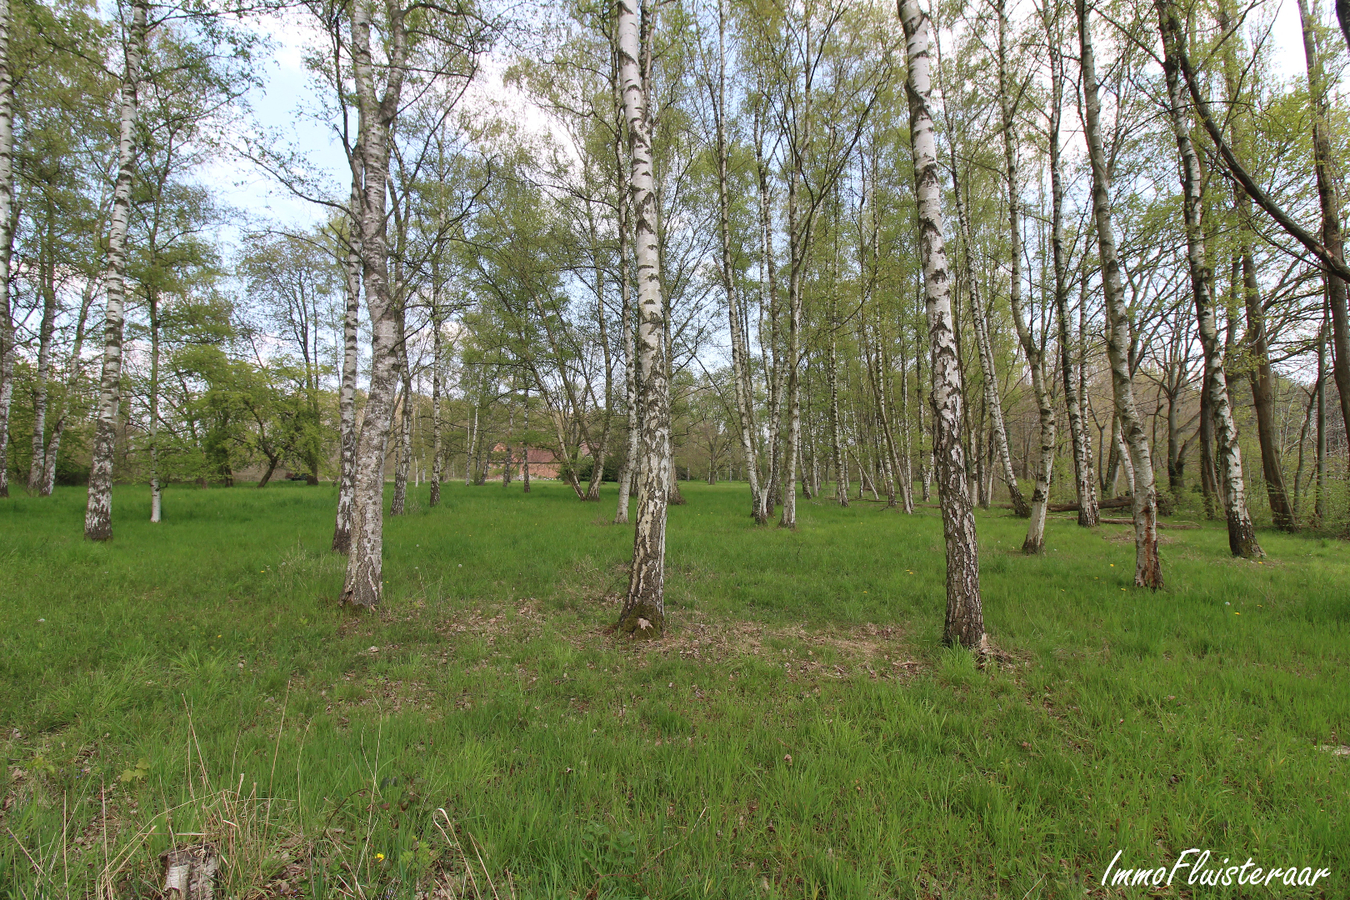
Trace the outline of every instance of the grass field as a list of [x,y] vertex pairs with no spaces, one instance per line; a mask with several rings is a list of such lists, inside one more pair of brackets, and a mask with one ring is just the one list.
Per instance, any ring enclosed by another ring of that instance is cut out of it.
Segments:
[[[1266,561],[1231,560],[1222,527],[1164,531],[1165,592],[1136,591],[1129,527],[1081,531],[1067,518],[1051,518],[1044,557],[1021,556],[1022,522],[997,511],[979,516],[986,625],[1006,659],[986,665],[939,644],[944,605],[941,522],[932,508],[909,518],[876,504],[802,503],[797,533],[752,525],[745,486],[686,486],[687,505],[670,510],[667,639],[632,645],[610,635],[632,531],[611,525],[613,490],[600,505],[577,503],[564,487],[536,482],[534,493],[449,484],[441,507],[429,511],[423,486],[409,515],[386,521],[386,604],[372,616],[337,609],[344,561],[327,551],[335,493],[330,487],[169,488],[162,525],[150,525],[145,487],[116,490],[114,542],[96,546],[81,539],[83,491],[0,502],[0,897],[154,897],[164,881],[160,853],[207,837],[223,849],[228,897],[776,898],[1184,896],[1350,897],[1350,757],[1337,752],[1350,738],[1350,547],[1334,540],[1261,532]],[[1168,867],[1189,847],[1261,866],[1330,868],[1316,887],[1192,887],[1102,888],[1102,872],[1120,850],[1117,867]]]

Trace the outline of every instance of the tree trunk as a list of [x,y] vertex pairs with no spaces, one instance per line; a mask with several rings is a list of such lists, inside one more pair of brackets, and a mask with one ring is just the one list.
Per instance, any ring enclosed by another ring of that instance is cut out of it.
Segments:
[[1318,387],[1315,383],[1308,393],[1308,398],[1297,444],[1297,463],[1294,482],[1293,497],[1293,514],[1296,521],[1300,521],[1301,504],[1303,496],[1303,475],[1305,468],[1305,446],[1308,431],[1312,421]]
[[131,195],[135,172],[136,139],[135,124],[138,112],[141,65],[147,42],[147,0],[134,0],[132,11],[133,16],[125,46],[125,68],[121,86],[117,181],[114,191],[107,250],[105,333],[100,395],[94,437],[85,522],[85,537],[92,540],[104,541],[112,538],[112,474],[120,392],[125,296],[126,241],[130,217]]
[[[363,226],[361,211],[363,198],[361,165],[359,159],[353,170],[353,184],[348,229],[345,270],[345,309],[343,321],[344,347],[343,363],[339,394],[340,426],[340,463],[338,501],[331,550],[347,555],[351,545],[352,509],[355,484],[355,461],[357,442],[355,398],[359,359],[358,342],[362,268],[362,245],[360,231]],[[359,144],[356,156],[360,156]]]
[[630,240],[629,191],[621,185],[618,209],[621,327],[623,332],[625,359],[625,391],[627,442],[625,458],[619,481],[619,493],[614,524],[625,524],[629,522],[629,499],[636,479],[640,450],[640,444],[636,349],[636,334],[632,317],[632,304],[630,280]]
[[[924,385],[926,381],[924,371],[924,354],[922,344],[926,342],[931,343],[927,334],[921,336],[916,346],[915,359],[915,401],[919,446],[928,448],[926,452],[921,449],[919,461],[922,503],[930,503],[933,468],[933,444],[925,441],[925,410],[927,406],[924,394]],[[916,272],[916,296],[917,304],[921,309],[925,306],[923,277],[921,272]],[[926,319],[921,323],[926,325]]]
[[[465,475],[464,482],[466,487],[474,484],[474,479],[477,467],[475,452],[476,443],[478,439],[478,427],[479,409],[475,399],[471,419],[466,421],[465,466]],[[466,392],[466,404],[470,401]]]
[[1206,367],[1202,377],[1199,417],[1200,467],[1201,487],[1206,519],[1216,518],[1217,479],[1214,453],[1215,437],[1211,399],[1211,374]]
[[911,141],[914,161],[919,233],[931,351],[934,454],[946,546],[947,602],[944,642],[970,648],[987,647],[979,588],[978,554],[975,523],[965,475],[965,451],[960,440],[962,382],[956,351],[947,263],[942,233],[943,220],[933,121],[930,110],[929,23],[916,0],[902,0],[900,10],[906,40]]
[[841,473],[836,482],[836,498],[838,505],[845,508],[849,505],[847,480],[842,474],[844,470],[840,438],[841,430],[838,383],[837,320],[837,298],[831,290],[829,304],[829,320],[827,324],[829,331],[829,375],[828,379],[830,396],[831,461],[836,471]]
[[433,332],[431,416],[432,440],[432,461],[429,491],[429,507],[434,508],[439,504],[443,477],[443,458],[444,452],[442,436],[441,405],[441,389],[443,353],[443,336],[442,331],[444,324],[440,313],[439,298],[439,280],[437,275],[433,275],[436,293],[433,298],[433,311],[431,324]]
[[42,281],[43,310],[39,332],[39,347],[37,363],[34,372],[34,414],[32,444],[32,453],[27,481],[27,488],[30,494],[38,494],[42,486],[45,464],[46,421],[49,403],[49,385],[52,365],[51,356],[57,304],[55,261],[43,266]]
[[657,638],[664,633],[664,562],[666,546],[667,492],[671,474],[669,385],[667,379],[664,302],[662,297],[659,253],[656,236],[656,209],[652,169],[652,151],[648,100],[639,69],[640,48],[638,16],[632,0],[617,0],[617,47],[623,100],[628,130],[631,206],[635,221],[635,253],[637,266],[638,332],[636,341],[641,413],[641,477],[630,579],[617,629],[631,636]]
[[1318,348],[1317,407],[1317,475],[1314,514],[1315,523],[1320,526],[1325,520],[1326,512],[1327,477],[1327,450],[1325,397],[1327,377],[1326,357],[1328,322],[1328,310],[1324,304],[1322,328],[1319,333]]
[[1024,518],[1031,515],[1031,511],[1020,489],[1012,464],[989,333],[986,312],[981,301],[978,282],[973,263],[973,248],[959,181],[955,145],[951,144],[949,149],[952,164],[952,176],[958,223],[964,250],[963,256],[972,317],[983,383],[985,406],[992,420],[993,439],[997,453],[1001,477],[1008,489],[1015,514]]
[[502,475],[502,484],[504,488],[509,487],[513,472],[514,464],[514,448],[511,442],[514,436],[514,408],[511,409],[508,415],[508,425],[506,437],[504,442],[505,450],[505,460]]
[[1229,403],[1227,380],[1217,328],[1216,310],[1211,291],[1212,277],[1204,241],[1202,183],[1199,160],[1191,140],[1190,124],[1187,120],[1176,60],[1177,35],[1168,28],[1167,0],[1158,0],[1157,4],[1164,51],[1164,70],[1168,92],[1170,119],[1178,149],[1188,261],[1205,369],[1202,385],[1206,393],[1206,409],[1202,409],[1202,438],[1204,414],[1209,413],[1212,419],[1217,455],[1217,474],[1221,478],[1231,554],[1238,557],[1255,558],[1263,555],[1255,535],[1245,497],[1245,485],[1236,428]]
[[[526,382],[523,398],[524,407],[523,414],[523,432],[521,446],[523,493],[531,493],[530,482],[529,447],[528,443],[529,421],[529,386]],[[626,521],[627,504],[625,497],[624,509]]]
[[[405,515],[408,482],[412,463],[412,439],[413,401],[411,377],[405,349],[400,367],[402,376],[402,400],[400,407],[399,451],[395,466],[393,497],[391,503],[391,515]],[[400,339],[400,344],[405,346],[405,339]]]
[[[1319,203],[1322,215],[1322,241],[1334,258],[1344,263],[1344,238],[1340,218],[1341,199],[1335,175],[1330,116],[1327,97],[1327,81],[1307,8],[1307,0],[1299,0],[1298,5],[1302,30],[1310,95],[1314,112],[1313,145]],[[1347,321],[1347,284],[1336,273],[1324,271],[1326,304],[1331,314],[1333,343],[1332,366],[1347,434],[1350,434],[1350,325]],[[1316,513],[1318,520],[1322,519],[1325,476],[1324,391],[1325,379],[1319,379],[1318,396],[1319,488],[1317,492]],[[1343,26],[1348,22],[1345,0],[1339,0],[1336,7]],[[1325,341],[1323,337],[1319,342],[1319,370],[1324,369]]]
[[[70,362],[65,385],[65,407],[69,407],[69,399],[75,392],[80,381],[83,368],[82,352],[89,315],[96,292],[97,279],[87,279],[82,295],[80,309],[76,322],[75,335],[69,358]],[[64,407],[54,423],[44,457],[44,470],[39,495],[45,497],[53,493],[55,484],[57,463],[64,430],[70,417],[70,410]]]
[[796,529],[796,475],[801,433],[801,401],[800,374],[802,307],[802,280],[806,249],[806,238],[801,227],[798,205],[798,174],[794,171],[789,178],[787,206],[789,240],[788,337],[787,357],[785,363],[788,412],[788,433],[783,453],[784,457],[782,511],[779,523],[780,527]]
[[[769,411],[768,475],[761,492],[761,503],[755,517],[757,522],[766,524],[782,494],[782,447],[781,434],[784,367],[781,357],[777,277],[772,242],[771,212],[772,202],[768,165],[763,152],[763,126],[757,109],[754,124],[754,143],[759,198],[761,283],[761,313],[767,304],[770,322],[768,349],[772,351],[772,367],[769,353],[764,354]],[[760,338],[763,343],[765,330],[761,323]]]
[[[1251,232],[1239,224],[1243,291],[1247,316],[1248,347],[1254,364],[1249,374],[1257,423],[1258,441],[1261,451],[1262,469],[1274,525],[1283,530],[1293,530],[1295,526],[1281,463],[1281,449],[1276,432],[1278,426],[1275,405],[1275,385],[1273,369],[1270,362],[1264,311],[1257,279]],[[1238,192],[1239,222],[1247,222],[1250,217],[1250,204],[1243,193]]]
[[216,900],[221,855],[213,844],[204,843],[199,845],[171,850],[163,855],[166,871],[163,896],[177,900]]
[[158,453],[160,393],[159,389],[160,345],[159,297],[157,291],[152,288],[149,292],[149,319],[151,342],[151,366],[149,391],[150,395],[149,412],[149,444],[151,487],[151,508],[150,521],[155,524],[162,521],[162,495]]
[[375,99],[375,78],[371,47],[370,7],[358,2],[352,6],[352,58],[358,98],[364,175],[362,245],[362,269],[372,329],[371,373],[364,416],[357,447],[353,504],[353,537],[341,602],[369,609],[377,605],[382,597],[382,573],[384,460],[398,380],[400,357],[398,342],[403,311],[391,291],[388,276],[386,205],[390,132],[399,107],[406,59],[406,39],[399,16],[390,23],[388,71],[384,93],[378,105]]
[[743,329],[743,315],[736,286],[732,257],[726,135],[726,71],[725,48],[726,15],[725,0],[718,0],[718,78],[713,107],[716,127],[718,182],[720,258],[723,289],[727,298],[734,386],[741,446],[751,493],[751,514],[758,520],[761,507],[758,452],[755,439],[757,433],[753,405],[753,388],[749,367],[748,341]]
[[[1263,475],[1274,525],[1285,530],[1292,530],[1295,526],[1281,464],[1274,401],[1274,375],[1270,362],[1264,310],[1256,274],[1251,217],[1251,198],[1240,186],[1234,184],[1234,202],[1237,213],[1238,244],[1241,266],[1241,287],[1247,318],[1247,341],[1253,364],[1249,376],[1256,416]],[[1236,106],[1240,101],[1238,96],[1240,79],[1233,42],[1229,40],[1224,53],[1225,82],[1230,101]],[[1245,139],[1239,128],[1239,121],[1235,117],[1231,122],[1234,154],[1244,155]],[[1227,33],[1229,25],[1227,3],[1220,3],[1217,14],[1219,27]]]
[[12,315],[10,269],[14,235],[13,114],[14,84],[10,58],[11,0],[0,0],[0,497],[9,497],[8,460],[9,421],[12,402],[15,358],[15,339]]
[[1059,22],[1059,7],[1055,7],[1052,20],[1048,11],[1046,22],[1051,70],[1051,88],[1050,121],[1048,132],[1052,214],[1051,229],[1055,309],[1058,325],[1060,366],[1075,472],[1075,487],[1078,504],[1077,524],[1081,527],[1096,527],[1099,520],[1098,501],[1090,440],[1083,414],[1082,395],[1078,389],[1080,360],[1077,367],[1074,363],[1068,309],[1069,277],[1064,235],[1064,193],[1060,133],[1064,95],[1064,69]]
[[1007,20],[1005,0],[997,0],[998,24],[998,66],[999,102],[1003,135],[1005,171],[1007,182],[1011,268],[1010,273],[1010,304],[1016,331],[1026,357],[1039,413],[1040,457],[1030,509],[1030,521],[1022,549],[1024,553],[1036,554],[1044,551],[1044,532],[1055,453],[1057,424],[1046,381],[1045,368],[1045,344],[1048,339],[1046,333],[1041,334],[1041,344],[1037,345],[1024,312],[1021,279],[1022,242],[1018,172],[1016,163],[1015,128],[1016,105],[1008,83],[1007,58]]
[[912,436],[910,430],[908,376],[908,362],[906,354],[905,329],[903,323],[899,330],[900,364],[899,368],[900,384],[899,398],[900,442],[901,453],[899,462],[901,477],[901,491],[906,514],[914,514],[912,458]]
[[1101,133],[1099,90],[1086,0],[1077,0],[1086,133],[1092,176],[1092,194],[1101,274],[1107,314],[1108,349],[1116,411],[1134,468],[1133,514],[1136,548],[1135,585],[1157,590],[1164,585],[1158,549],[1156,491],[1148,439],[1136,407],[1128,351],[1130,344],[1130,322],[1117,254],[1111,208],[1109,176]]

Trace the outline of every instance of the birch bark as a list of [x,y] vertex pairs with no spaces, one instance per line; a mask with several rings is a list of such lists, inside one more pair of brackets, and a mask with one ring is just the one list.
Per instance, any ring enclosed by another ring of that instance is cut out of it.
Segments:
[[440,303],[440,289],[439,264],[433,263],[432,277],[433,287],[431,326],[433,331],[431,416],[432,438],[432,467],[429,491],[429,507],[434,508],[439,504],[443,477],[443,445],[441,411],[442,369],[444,352],[443,339],[444,317]]
[[671,473],[669,389],[666,364],[665,313],[661,286],[659,253],[656,237],[656,200],[654,193],[648,99],[640,72],[639,18],[633,0],[617,0],[617,49],[631,163],[630,192],[634,223],[637,272],[638,319],[636,345],[640,385],[641,431],[641,462],[644,475],[640,480],[633,557],[628,588],[617,628],[626,634],[647,638],[659,638],[664,632],[664,567],[668,488]]
[[800,373],[802,309],[802,268],[805,263],[804,235],[799,232],[797,172],[793,171],[789,178],[787,204],[789,247],[788,322],[788,344],[785,364],[788,408],[788,428],[786,442],[783,452],[782,505],[779,527],[796,529],[796,477],[801,427]]
[[611,79],[617,119],[614,131],[614,152],[618,176],[616,180],[619,282],[625,368],[626,451],[620,479],[614,524],[628,524],[630,498],[636,481],[640,444],[636,343],[631,290],[631,189],[624,171],[626,163],[630,163],[624,148],[626,121],[623,93],[620,83],[616,33]]
[[344,348],[342,372],[339,391],[340,437],[339,492],[331,550],[345,555],[350,551],[357,437],[355,406],[355,395],[359,363],[358,340],[362,269],[361,229],[364,225],[361,210],[363,199],[363,166],[360,161],[361,154],[358,140],[353,167],[353,184],[346,242],[345,276],[346,300],[343,322]]
[[933,121],[930,109],[929,23],[916,0],[901,0],[900,13],[905,36],[908,65],[907,89],[918,214],[918,223],[931,353],[934,456],[946,546],[947,602],[944,642],[970,648],[987,647],[979,588],[978,555],[975,524],[965,473],[965,451],[961,442],[962,378],[957,358],[946,254],[942,234],[943,220]]
[[1015,328],[1030,370],[1033,390],[1039,414],[1040,456],[1029,513],[1030,521],[1022,549],[1024,553],[1041,553],[1044,549],[1044,534],[1056,445],[1057,424],[1046,381],[1045,366],[1045,344],[1048,335],[1043,332],[1039,346],[1031,331],[1024,307],[1021,279],[1022,230],[1016,148],[1016,103],[1009,83],[1007,38],[1008,22],[1005,0],[997,0],[998,28],[998,88],[1007,188],[1011,266],[1010,277],[1010,302]]
[[1133,469],[1133,498],[1132,507],[1136,544],[1135,585],[1158,590],[1164,585],[1158,550],[1156,486],[1147,435],[1136,407],[1128,349],[1130,344],[1130,324],[1116,247],[1111,205],[1109,176],[1101,132],[1100,100],[1087,0],[1077,0],[1084,107],[1084,121],[1092,178],[1092,194],[1101,274],[1107,314],[1108,344],[1115,408]]
[[1263,555],[1256,538],[1246,501],[1241,457],[1236,428],[1229,403],[1227,380],[1217,329],[1216,311],[1211,291],[1212,277],[1204,241],[1200,166],[1191,138],[1190,124],[1186,116],[1175,51],[1178,36],[1169,30],[1166,9],[1169,0],[1158,0],[1157,4],[1164,51],[1163,65],[1168,93],[1170,121],[1178,148],[1183,210],[1187,239],[1187,255],[1205,370],[1203,383],[1207,408],[1201,412],[1211,414],[1217,453],[1217,473],[1224,483],[1223,495],[1231,554],[1238,557],[1256,558]]
[[[1241,264],[1241,287],[1247,318],[1247,342],[1252,364],[1248,371],[1256,419],[1263,477],[1274,525],[1285,530],[1295,529],[1295,523],[1283,472],[1277,428],[1275,404],[1275,376],[1271,365],[1265,312],[1256,270],[1250,196],[1240,186],[1234,185],[1234,205],[1237,213],[1238,247]],[[1226,41],[1223,50],[1224,79],[1230,104],[1235,111],[1240,103],[1240,80],[1235,40]],[[1231,121],[1233,154],[1241,158],[1247,158],[1245,134],[1240,116],[1234,115]],[[1224,33],[1230,32],[1229,12],[1226,0],[1218,5],[1217,24]]]
[[982,377],[985,405],[991,417],[992,439],[997,453],[1000,475],[1008,490],[1015,514],[1024,518],[1031,515],[1031,509],[1020,489],[1012,464],[1005,423],[999,395],[997,375],[988,328],[987,313],[982,302],[977,275],[974,271],[970,230],[958,176],[957,159],[955,145],[951,143],[949,150],[952,166],[952,177],[958,224],[962,240],[973,329],[975,333],[979,361]]
[[372,609],[382,598],[382,547],[384,460],[399,374],[398,326],[403,313],[390,289],[388,271],[386,202],[390,149],[390,131],[400,105],[401,90],[406,72],[407,48],[401,10],[390,5],[389,40],[386,85],[377,102],[373,56],[371,50],[371,8],[362,0],[352,5],[352,57],[359,111],[364,181],[362,196],[362,271],[372,329],[372,350],[370,383],[356,452],[353,500],[352,540],[341,602]]
[[124,68],[121,87],[117,177],[109,226],[105,283],[107,296],[102,374],[92,456],[84,530],[87,539],[104,541],[112,538],[112,471],[120,393],[125,295],[126,243],[135,170],[135,123],[138,112],[142,63],[146,49],[148,22],[148,4],[143,0],[135,0],[124,46]]
[[[1303,36],[1307,73],[1314,114],[1313,145],[1319,203],[1322,214],[1322,239],[1329,253],[1338,261],[1344,263],[1344,236],[1341,224],[1341,202],[1332,149],[1331,120],[1327,97],[1327,79],[1305,0],[1298,1]],[[1347,282],[1334,272],[1324,271],[1327,307],[1330,311],[1333,336],[1332,371],[1337,388],[1344,422],[1350,424],[1350,338],[1347,325]],[[1324,480],[1325,472],[1324,430],[1319,424],[1319,479]],[[1324,379],[1320,379],[1318,390],[1318,422],[1324,424]],[[1323,338],[1319,343],[1319,370],[1324,367],[1325,342]],[[1320,521],[1324,493],[1320,488],[1317,494],[1317,515]],[[1343,22],[1347,22],[1340,0],[1336,6]]]
[[[530,477],[528,434],[529,430],[529,387],[528,382],[524,385],[523,398],[523,429],[521,449],[523,493],[531,493]],[[625,499],[625,514],[627,504]]]
[[1048,152],[1051,189],[1051,242],[1054,277],[1055,304],[1058,327],[1060,366],[1075,469],[1075,486],[1078,505],[1077,522],[1080,527],[1096,527],[1099,523],[1099,511],[1090,440],[1083,414],[1082,397],[1078,389],[1078,366],[1074,365],[1068,305],[1069,282],[1064,233],[1064,193],[1060,136],[1064,95],[1064,62],[1061,48],[1058,6],[1052,16],[1047,10],[1045,22],[1051,67],[1051,97],[1048,133]]
[[14,85],[10,62],[10,37],[11,15],[10,0],[0,0],[0,497],[8,497],[8,440],[10,411],[12,403],[15,356],[14,335],[11,304],[10,266],[13,244],[13,197],[14,187],[13,164],[13,117]]
[[753,392],[748,363],[748,341],[743,328],[743,314],[740,307],[741,300],[736,290],[732,258],[726,129],[727,116],[725,34],[726,30],[726,0],[718,0],[718,77],[713,106],[715,121],[717,149],[720,258],[723,287],[727,300],[736,405],[743,458],[751,493],[751,514],[758,520],[761,507],[758,452],[755,439],[756,431],[753,406]]
[[151,342],[151,364],[149,392],[149,443],[151,490],[151,503],[150,522],[157,523],[162,522],[162,489],[159,470],[160,392],[159,384],[161,345],[159,308],[160,302],[159,292],[152,287],[149,292],[149,319]]
[[75,335],[69,358],[69,365],[65,380],[65,400],[61,411],[52,427],[50,436],[44,455],[44,472],[38,496],[48,497],[53,493],[59,452],[64,430],[71,415],[70,404],[82,377],[83,367],[82,349],[84,343],[89,315],[99,282],[98,278],[89,278],[83,290],[79,311],[76,320]]
[[[622,183],[619,187],[618,214],[621,320],[625,358],[625,392],[627,443],[624,465],[619,480],[619,493],[614,524],[625,524],[629,522],[630,498],[636,478],[640,443],[636,348],[636,333],[634,329],[630,274],[631,237],[629,188]],[[620,140],[624,130],[620,127],[616,132],[616,140]],[[617,146],[616,150],[621,163],[623,159],[622,148]]]
[[39,346],[38,357],[34,373],[34,408],[32,452],[27,480],[27,489],[30,494],[38,494],[42,486],[45,467],[45,455],[46,423],[49,401],[49,385],[52,366],[51,355],[57,305],[55,260],[38,264],[44,270],[42,277],[43,312],[39,329]]
[[828,382],[830,395],[831,461],[835,470],[839,475],[836,480],[836,498],[838,505],[845,508],[849,505],[847,479],[844,475],[843,460],[841,449],[841,428],[838,380],[838,367],[837,334],[838,327],[837,298],[835,292],[831,290],[829,302],[829,319],[827,325],[829,332]]

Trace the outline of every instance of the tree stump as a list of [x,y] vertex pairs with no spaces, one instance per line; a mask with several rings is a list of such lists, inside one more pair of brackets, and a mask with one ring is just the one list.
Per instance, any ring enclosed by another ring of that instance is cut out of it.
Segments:
[[212,844],[205,843],[169,851],[163,857],[166,868],[166,878],[164,893],[166,900],[214,900],[214,890],[220,862],[219,852]]

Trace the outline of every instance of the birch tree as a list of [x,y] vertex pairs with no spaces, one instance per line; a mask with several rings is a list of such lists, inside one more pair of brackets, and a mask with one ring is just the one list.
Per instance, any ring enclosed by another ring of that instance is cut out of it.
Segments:
[[342,224],[333,229],[333,236],[343,257],[344,295],[342,368],[339,386],[339,454],[338,497],[331,550],[345,555],[350,551],[357,437],[355,399],[359,358],[358,336],[362,278],[362,219],[359,213],[364,181],[364,166],[360,163],[359,146],[357,152],[351,155],[353,179],[350,207]]
[[732,370],[739,438],[751,495],[751,513],[762,525],[759,471],[760,466],[749,359],[749,349],[743,303],[737,287],[732,255],[732,248],[727,128],[728,110],[727,106],[726,1],[718,0],[718,20],[717,69],[715,86],[710,79],[708,86],[715,126],[718,197],[718,223],[720,275],[726,299],[731,344]]
[[142,64],[147,48],[148,0],[132,0],[129,22],[123,21],[121,96],[119,112],[118,165],[107,244],[104,284],[107,297],[104,319],[103,363],[84,528],[85,538],[104,542],[112,538],[112,469],[121,384],[123,332],[126,294],[126,245],[135,168],[135,131],[141,86]]
[[1089,13],[1088,0],[1077,0],[1085,132],[1092,178],[1092,196],[1102,288],[1105,297],[1108,355],[1110,363],[1115,412],[1133,469],[1133,491],[1132,508],[1136,548],[1135,585],[1157,590],[1164,585],[1158,548],[1156,485],[1147,434],[1136,406],[1130,356],[1130,321],[1115,240],[1110,190],[1110,177],[1102,134],[1101,108]]
[[905,36],[908,67],[907,90],[910,113],[910,133],[918,214],[919,238],[930,345],[932,379],[933,449],[946,546],[947,596],[944,642],[981,650],[987,646],[980,594],[976,529],[965,469],[965,451],[960,434],[963,402],[961,374],[957,356],[947,260],[943,237],[943,216],[931,101],[931,83],[929,53],[930,25],[917,0],[901,0],[900,15]]
[[[1324,271],[1350,284],[1350,269],[1341,253],[1334,252],[1324,242],[1301,226],[1256,180],[1243,164],[1223,133],[1220,123],[1205,96],[1184,44],[1180,39],[1173,41],[1173,51],[1198,119],[1216,152],[1223,169],[1247,197],[1263,210],[1282,230],[1306,250]],[[1343,296],[1329,292],[1328,299],[1334,376],[1340,397],[1343,420],[1350,429],[1350,314]],[[1181,36],[1185,34],[1172,3],[1165,4],[1166,28],[1174,35]],[[1343,30],[1350,42],[1350,4],[1339,0],[1337,9]]]
[[1061,3],[1056,0],[1043,6],[1043,16],[1050,67],[1051,88],[1047,129],[1048,161],[1051,196],[1051,244],[1055,314],[1058,327],[1059,366],[1069,427],[1074,466],[1078,526],[1095,528],[1100,522],[1091,448],[1084,413],[1085,392],[1080,389],[1082,361],[1075,363],[1068,304],[1069,286],[1069,263],[1064,231],[1064,194],[1062,148],[1060,138],[1064,103],[1065,69],[1062,45]]
[[8,462],[9,421],[13,394],[13,379],[15,359],[14,332],[11,303],[10,266],[14,239],[13,224],[14,173],[13,168],[13,133],[14,83],[10,60],[11,32],[11,17],[10,0],[0,0],[0,497],[9,497]]
[[[386,2],[380,36],[385,47],[378,68],[371,38],[376,30],[371,4],[358,0],[351,6],[351,67],[358,107],[361,178],[361,249],[363,284],[372,328],[370,384],[355,457],[351,546],[341,602],[367,608],[377,606],[382,596],[383,499],[384,463],[400,372],[401,353],[398,340],[404,311],[389,272],[387,199],[392,132],[404,103],[403,90],[418,50],[428,55],[416,63],[419,78],[429,69],[448,81],[467,83],[473,77],[488,34],[487,24],[469,6],[448,10],[403,5],[397,0]],[[421,22],[420,16],[430,16],[434,22]]]
[[1213,274],[1208,261],[1202,217],[1204,213],[1199,160],[1192,143],[1190,123],[1185,111],[1175,51],[1178,36],[1168,29],[1167,0],[1156,0],[1164,53],[1163,64],[1168,94],[1169,118],[1178,148],[1178,165],[1182,190],[1182,203],[1187,242],[1187,256],[1199,335],[1204,356],[1205,377],[1203,383],[1208,408],[1200,413],[1212,415],[1218,472],[1223,484],[1221,495],[1224,502],[1231,554],[1238,557],[1255,558],[1263,555],[1256,538],[1246,502],[1241,455],[1231,409],[1222,347],[1218,335],[1216,307],[1212,292]]
[[661,274],[656,225],[656,200],[653,181],[650,115],[647,92],[640,70],[639,16],[633,0],[617,0],[616,43],[631,165],[629,180],[637,275],[637,318],[636,353],[639,385],[640,441],[637,518],[629,583],[618,625],[619,631],[632,636],[658,638],[664,633],[664,568],[668,489],[671,471],[669,387],[667,377],[666,311],[661,289]]
[[1033,390],[1039,414],[1040,453],[1030,511],[1030,521],[1022,549],[1026,553],[1041,553],[1044,549],[1044,532],[1049,500],[1049,490],[1056,449],[1056,420],[1046,381],[1045,351],[1049,338],[1047,329],[1043,329],[1039,344],[1032,333],[1030,319],[1026,313],[1022,290],[1022,228],[1016,140],[1016,118],[1020,86],[1010,85],[1007,10],[1005,0],[997,0],[998,34],[997,42],[998,72],[998,102],[1003,140],[1004,162],[1007,194],[1010,256],[1010,302],[1015,328],[1030,371]]

